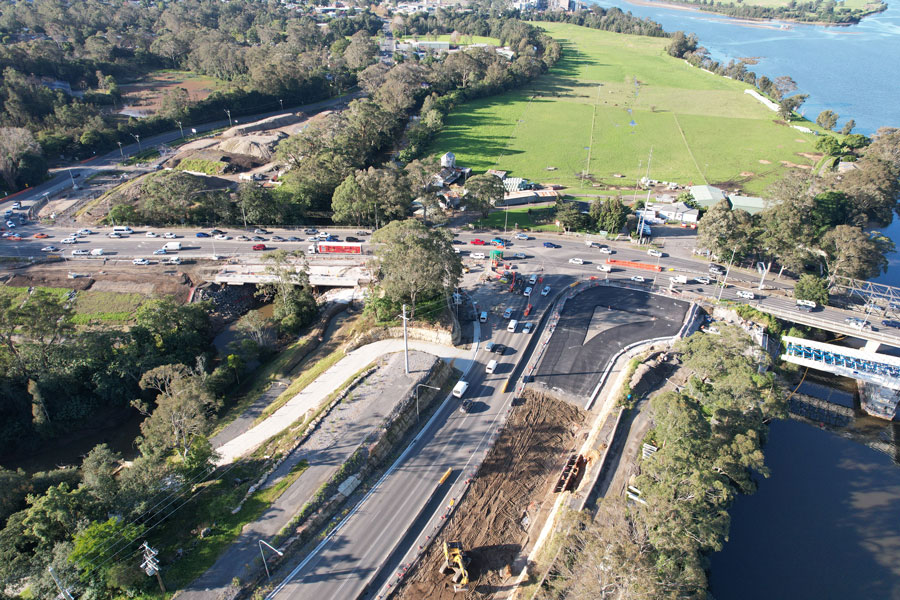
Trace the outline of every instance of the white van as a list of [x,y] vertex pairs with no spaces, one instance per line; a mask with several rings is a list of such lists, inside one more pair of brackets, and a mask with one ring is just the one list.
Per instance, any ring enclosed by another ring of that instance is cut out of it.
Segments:
[[817,308],[816,302],[807,300],[797,299],[796,304],[797,309],[805,312],[809,312]]
[[93,256],[101,256],[104,254],[104,250],[101,248],[95,248],[90,251],[90,255]]
[[481,323],[485,323],[488,319],[488,314],[486,311],[482,311],[480,314],[479,320]]
[[163,249],[167,251],[180,251],[182,248],[181,242],[176,241],[172,241],[164,244]]
[[534,285],[536,284],[537,280],[537,275],[533,274],[529,277],[528,283],[533,286]]
[[474,252],[476,253],[471,253],[470,257],[477,260],[481,260],[485,259],[485,254],[481,252]]
[[458,398],[462,398],[469,386],[468,382],[460,380],[455,386],[452,391],[452,395]]
[[507,331],[511,333],[515,333],[517,328],[518,322],[517,320],[510,320],[507,327]]
[[498,365],[497,360],[491,360],[486,366],[486,373],[490,374],[494,373]]
[[113,228],[113,232],[120,234],[130,234],[134,233],[132,229],[130,227],[126,226],[114,226]]

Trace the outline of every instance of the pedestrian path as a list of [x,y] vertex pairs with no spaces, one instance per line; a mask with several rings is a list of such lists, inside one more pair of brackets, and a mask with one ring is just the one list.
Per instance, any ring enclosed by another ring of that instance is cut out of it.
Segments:
[[[354,374],[383,355],[404,350],[404,341],[399,339],[389,339],[372,343],[353,350],[261,423],[216,448],[219,455],[217,465],[225,465],[253,451],[267,440],[289,427],[309,411],[319,407],[328,396]],[[448,362],[455,361],[455,366],[465,371],[472,359],[469,349],[452,347],[434,343],[410,340],[409,348],[432,354]]]

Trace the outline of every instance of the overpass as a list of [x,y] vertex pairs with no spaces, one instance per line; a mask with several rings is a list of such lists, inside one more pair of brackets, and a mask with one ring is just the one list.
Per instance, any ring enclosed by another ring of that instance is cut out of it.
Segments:
[[866,340],[866,350],[875,354],[882,344],[900,349],[900,331],[886,328],[882,329],[862,328],[852,325],[841,318],[847,313],[827,309],[819,313],[798,311],[791,300],[789,304],[785,301],[785,306],[771,302],[759,302],[747,304],[760,311],[764,312],[783,320],[817,328],[850,337]]
[[861,390],[862,408],[870,415],[890,420],[896,416],[900,397],[900,358],[864,350],[860,350],[789,336],[781,336],[786,346],[782,359],[791,363],[820,370],[855,379],[862,382]]
[[[367,267],[357,264],[348,264],[344,265],[309,265],[307,268],[310,284],[319,287],[356,287],[371,282],[371,275]],[[222,269],[216,274],[214,279],[215,283],[231,285],[257,284],[272,283],[278,276],[267,270],[267,265],[261,264],[246,264],[244,265],[230,265]],[[300,268],[294,267],[299,272]]]

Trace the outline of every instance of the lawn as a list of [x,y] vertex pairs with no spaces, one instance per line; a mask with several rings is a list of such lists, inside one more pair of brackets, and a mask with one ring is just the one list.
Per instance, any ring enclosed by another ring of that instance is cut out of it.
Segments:
[[477,222],[477,226],[493,229],[502,230],[506,227],[510,231],[517,229],[527,229],[531,231],[559,231],[554,222],[555,206],[521,207],[495,211],[490,214],[486,219],[481,219]]
[[[533,181],[570,186],[572,193],[631,187],[642,176],[685,184],[717,184],[759,195],[787,169],[783,163],[811,166],[816,162],[815,149],[815,137],[776,122],[777,116],[744,92],[746,84],[710,74],[671,57],[664,51],[668,40],[612,33],[559,23],[538,24],[563,44],[563,57],[554,68],[527,88],[464,104],[447,117],[445,126],[430,148],[433,153],[455,152],[458,165],[472,167],[476,173],[493,167]],[[818,129],[807,121],[798,124]]]

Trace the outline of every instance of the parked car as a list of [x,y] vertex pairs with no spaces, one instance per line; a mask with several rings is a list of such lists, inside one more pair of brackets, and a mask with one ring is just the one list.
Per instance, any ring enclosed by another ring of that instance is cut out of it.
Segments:
[[567,261],[571,264],[574,264],[583,265],[584,263],[583,259],[575,257],[571,258]]
[[197,238],[209,238],[211,237],[210,234],[203,232],[198,232],[195,234]]
[[147,259],[143,258],[135,258],[137,259],[133,259],[132,263],[135,265],[149,265],[150,263],[151,262]]
[[631,280],[632,281],[640,283],[644,283],[646,281],[644,277],[643,276],[635,275],[630,278]]
[[541,296],[546,296],[550,293],[551,289],[550,286],[546,286],[542,289],[541,294]]
[[263,251],[267,249],[267,248],[265,244],[256,244],[252,246],[252,250],[257,251]]
[[559,248],[560,246],[554,243],[550,242],[544,242],[543,245],[543,247],[548,248]]

